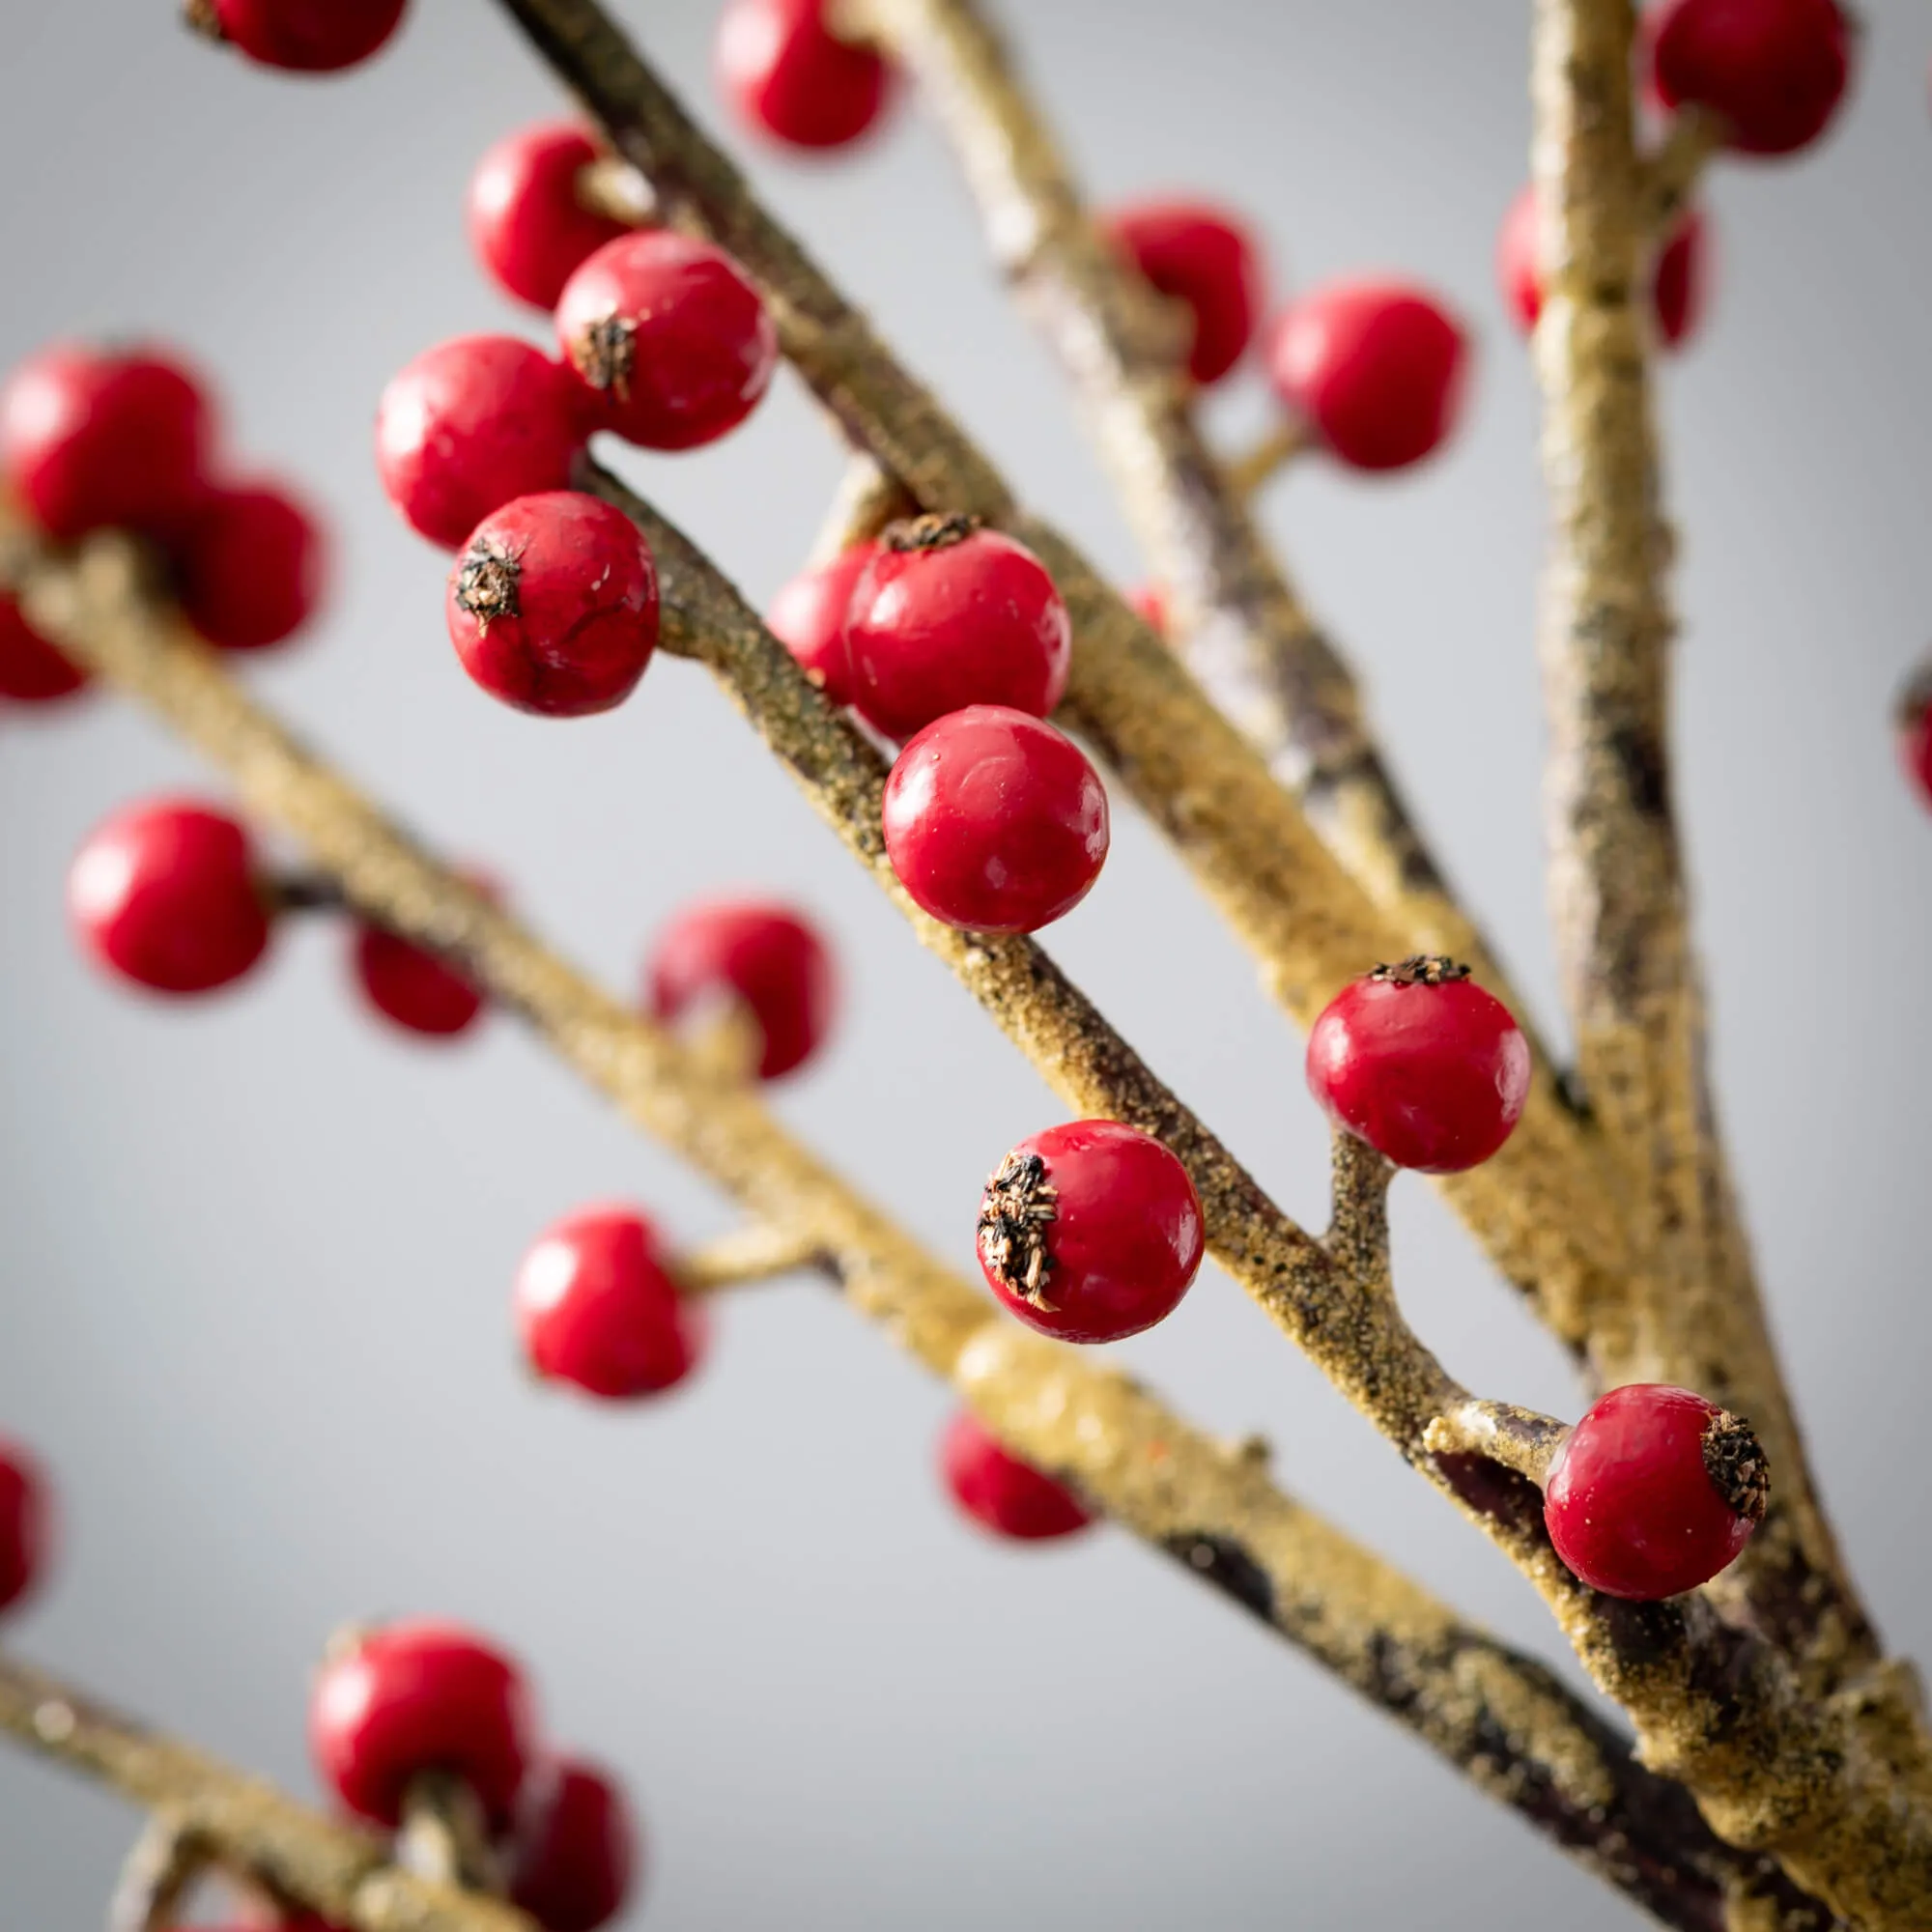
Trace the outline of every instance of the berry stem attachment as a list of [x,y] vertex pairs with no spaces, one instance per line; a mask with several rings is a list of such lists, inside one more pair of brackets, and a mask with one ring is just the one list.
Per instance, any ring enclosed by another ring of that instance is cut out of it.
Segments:
[[1508,1404],[1470,1399],[1458,1404],[1432,1421],[1424,1436],[1424,1448],[1433,1456],[1481,1455],[1542,1488],[1556,1454],[1570,1434],[1570,1426],[1550,1417]]
[[617,156],[603,156],[579,170],[574,184],[577,202],[588,212],[636,228],[647,226],[657,217],[657,201],[647,180],[634,165]]
[[275,911],[282,913],[336,912],[344,909],[345,901],[338,882],[326,872],[311,869],[276,872],[264,879],[262,889]]
[[396,1840],[396,1863],[431,1882],[497,1896],[504,1890],[501,1863],[492,1840],[488,1818],[474,1789],[464,1778],[445,1771],[426,1771],[414,1776],[404,1799],[402,1823]]
[[753,1222],[713,1241],[674,1256],[669,1263],[680,1292],[691,1296],[705,1296],[735,1288],[763,1283],[809,1270],[836,1271],[836,1265],[820,1247],[792,1229]]
[[1312,431],[1304,419],[1285,416],[1249,447],[1224,462],[1221,481],[1226,492],[1241,502],[1252,504],[1267,484],[1317,446]]
[[180,1911],[194,1887],[216,1861],[211,1842],[179,1812],[168,1808],[152,1815],[124,1861],[107,1914],[108,1932],[173,1932]]
[[1674,112],[1661,141],[1639,160],[1639,190],[1651,237],[1659,242],[1670,235],[1690,206],[1708,164],[1725,146],[1725,128],[1721,117],[1707,107],[1688,103]]
[[855,451],[847,462],[807,561],[811,567],[824,567],[852,547],[876,540],[889,526],[913,514],[915,506],[898,482],[868,456]]
[[1397,1170],[1393,1163],[1354,1133],[1337,1127],[1331,1139],[1331,1216],[1321,1243],[1338,1264],[1361,1289],[1387,1293],[1391,1288],[1387,1190]]

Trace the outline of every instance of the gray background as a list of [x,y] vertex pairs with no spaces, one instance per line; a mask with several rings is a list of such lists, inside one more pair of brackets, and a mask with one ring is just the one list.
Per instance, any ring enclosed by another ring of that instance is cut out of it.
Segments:
[[[380,1033],[345,994],[339,935],[303,929],[237,995],[162,1010],[81,966],[63,924],[63,868],[93,820],[150,787],[210,781],[141,718],[103,700],[43,723],[0,718],[0,1416],[57,1468],[69,1532],[57,1584],[10,1635],[33,1654],[305,1792],[304,1673],[330,1627],[348,1616],[427,1610],[478,1619],[530,1657],[554,1733],[614,1758],[636,1785],[655,1848],[645,1914],[657,1927],[1619,1925],[1625,1910],[1257,1628],[1117,1533],[1031,1553],[990,1547],[952,1519],[930,1470],[946,1397],[820,1292],[780,1287],[730,1308],[702,1380],[663,1405],[617,1414],[530,1390],[512,1358],[505,1291],[518,1253],[547,1219],[592,1196],[631,1192],[693,1237],[724,1226],[724,1210],[502,1022],[446,1053]],[[837,930],[850,985],[838,1052],[778,1103],[963,1265],[982,1173],[1058,1108],[852,867],[696,671],[664,661],[619,715],[562,728],[512,716],[467,686],[440,633],[440,559],[399,526],[374,487],[367,426],[383,380],[441,335],[540,322],[497,303],[468,261],[459,202],[476,153],[555,98],[493,8],[426,0],[388,58],[338,84],[281,82],[190,43],[162,4],[8,4],[0,93],[0,363],[63,331],[155,331],[218,370],[241,450],[304,477],[340,531],[338,591],[317,635],[253,673],[261,692],[439,839],[501,870],[529,913],[618,985],[668,911],[720,880],[784,887]],[[1683,790],[1717,991],[1721,1089],[1779,1326],[1848,1543],[1889,1634],[1925,1650],[1921,1385],[1927,823],[1893,774],[1886,705],[1932,606],[1921,474],[1932,433],[1925,14],[1907,0],[1867,0],[1863,73],[1841,129],[1800,165],[1724,168],[1713,187],[1722,285],[1704,340],[1664,377],[1672,500],[1684,516]],[[1450,455],[1415,477],[1372,487],[1309,467],[1268,505],[1314,601],[1359,657],[1401,769],[1548,1018],[1554,981],[1542,918],[1532,594],[1540,524],[1529,371],[1492,289],[1492,234],[1525,164],[1523,6],[1056,0],[1009,12],[1091,185],[1101,195],[1200,184],[1254,210],[1282,283],[1395,265],[1446,288],[1482,335],[1471,420]],[[863,158],[812,168],[758,157],[757,181],[1044,505],[1128,580],[1131,551],[1044,357],[1000,302],[946,155],[914,111]],[[1323,1145],[1292,1041],[1168,855],[1124,811],[1105,883],[1050,946],[1295,1212],[1321,1213]],[[1153,1337],[1122,1352],[1211,1426],[1271,1433],[1286,1478],[1511,1634],[1554,1656],[1541,1609],[1216,1275]],[[794,566],[836,474],[835,456],[790,380],[724,447],[634,469],[760,599]],[[1419,1327],[1476,1386],[1570,1411],[1563,1369],[1420,1186],[1399,1187],[1402,1293]],[[0,1928],[92,1923],[134,1822],[111,1799],[0,1756]],[[628,8],[708,119],[709,3]],[[1216,406],[1232,435],[1262,420],[1253,395]]]

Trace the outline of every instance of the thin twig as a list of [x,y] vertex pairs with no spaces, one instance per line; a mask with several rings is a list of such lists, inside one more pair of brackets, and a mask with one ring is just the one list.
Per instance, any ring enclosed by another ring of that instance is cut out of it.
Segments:
[[259,1780],[198,1749],[141,1727],[69,1685],[0,1655],[0,1732],[112,1787],[141,1806],[166,1816],[186,1840],[206,1847],[228,1871],[260,1885],[278,1900],[305,1908],[349,1932],[538,1932],[531,1920],[505,1904],[427,1880],[391,1864],[386,1840],[362,1827],[322,1817]]
[[909,514],[916,507],[897,483],[867,455],[851,455],[810,552],[812,565],[825,565],[851,547],[877,538],[887,525]]
[[813,1246],[791,1230],[753,1223],[701,1246],[675,1255],[673,1272],[681,1293],[703,1296],[733,1288],[767,1281],[821,1265],[825,1259]]
[[[1638,1258],[1622,1299],[1605,1304],[1592,1362],[1605,1384],[1654,1380],[1685,1384],[1752,1420],[1778,1476],[1772,1510],[1744,1558],[1715,1589],[1744,1618],[1791,1649],[1822,1690],[1874,1667],[1880,1649],[1817,1499],[1736,1214],[1705,1073],[1703,999],[1690,935],[1687,887],[1673,810],[1668,743],[1671,616],[1663,584],[1670,546],[1662,511],[1639,293],[1652,241],[1634,132],[1629,0],[1539,0],[1535,14],[1533,174],[1543,225],[1542,259],[1553,265],[1533,346],[1544,401],[1543,454],[1554,529],[1543,601],[1541,647],[1550,729],[1548,764],[1552,903],[1582,1086],[1622,1173],[1621,1200]],[[1918,1733],[1917,1714],[1894,1709],[1889,1719]]]
[[1661,143],[1639,161],[1639,192],[1652,246],[1666,239],[1690,204],[1709,161],[1721,150],[1725,138],[1722,119],[1707,108],[1688,103],[1675,111]]
[[[1640,1894],[1719,1869],[1726,1887],[1773,1885],[1762,1862],[1695,1843],[1668,1784],[1605,1757],[1605,1735],[1533,1665],[1519,1669],[1398,1574],[1276,1492],[1251,1458],[1231,1454],[1131,1383],[1011,1324],[789,1136],[743,1082],[721,1080],[668,1035],[607,996],[463,877],[437,862],[269,717],[199,640],[147,598],[125,544],[102,538],[74,565],[43,561],[19,585],[31,619],[93,670],[144,701],[230,774],[249,808],[299,838],[360,912],[450,957],[630,1118],[772,1226],[790,1228],[831,1260],[851,1301],[953,1385],[1004,1441],[1074,1486],[1115,1520],[1236,1596],[1547,1829]],[[1636,1656],[1618,1658],[1614,1630],[1520,1522],[1505,1521],[1478,1467],[1436,1471],[1497,1527],[1565,1614],[1600,1674],[1673,1717],[1666,1732],[1673,1751],[1740,1736],[1760,1779],[1787,1770],[1776,1682],[1723,1715],[1703,1707],[1689,1679],[1695,1654],[1682,1614],[1664,1607],[1640,1631]],[[1748,1687],[1755,1657],[1748,1645],[1722,1666]],[[1327,1305],[1321,1318],[1348,1332],[1361,1306]],[[824,705],[779,646],[764,639],[823,716]],[[1388,1296],[1375,1296],[1377,1323],[1401,1325]],[[1708,1891],[1699,1916],[1668,1918],[1709,1932]],[[1307,1265],[1327,1272],[1334,1264],[1310,1243]],[[34,1731],[31,1701],[12,1727]],[[1439,1410],[1467,1398],[1450,1383]]]
[[[1261,967],[1267,990],[1305,1026],[1349,977],[1417,950],[1416,936],[1376,906],[1314,833],[1299,808],[1166,647],[1056,530],[1019,509],[1001,475],[796,242],[753,199],[730,161],[709,143],[594,0],[502,0],[601,128],[609,143],[648,176],[667,220],[710,236],[730,250],[763,292],[785,354],[853,442],[891,473],[922,509],[977,513],[1009,529],[1039,555],[1068,603],[1076,640],[1065,712],[1171,842]],[[1445,1183],[1445,1191],[1509,1280],[1535,1297],[1549,1325],[1574,1349],[1585,1346],[1595,1301],[1616,1292],[1621,1238],[1595,1156],[1544,1062],[1516,1134],[1495,1160]],[[1434,943],[1480,966],[1481,951]]]
[[[1298,418],[1283,416],[1249,447],[1222,464],[1222,490],[1240,502],[1250,502],[1266,484],[1316,446],[1310,427]],[[1346,863],[1348,854],[1339,853]]]
[[172,1932],[180,1910],[196,1884],[215,1861],[215,1849],[177,1812],[156,1811],[125,1860],[107,1916],[108,1932]]
[[401,1827],[394,1847],[394,1863],[429,1881],[473,1892],[500,1895],[504,1887],[501,1863],[492,1840],[488,1817],[473,1786],[458,1775],[433,1769],[416,1775],[405,1793]]

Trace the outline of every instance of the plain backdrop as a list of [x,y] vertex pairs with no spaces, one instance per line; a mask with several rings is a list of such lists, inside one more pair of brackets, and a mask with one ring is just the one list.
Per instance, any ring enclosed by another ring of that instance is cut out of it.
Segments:
[[[634,1197],[687,1239],[728,1226],[728,1211],[500,1019],[446,1051],[398,1038],[360,1009],[327,923],[289,932],[269,968],[229,996],[167,1007],[105,982],[78,959],[62,910],[65,867],[93,821],[144,791],[221,786],[146,720],[103,696],[51,718],[0,717],[0,1427],[36,1444],[57,1474],[66,1530],[57,1578],[8,1641],[304,1794],[306,1673],[339,1621],[407,1611],[472,1618],[529,1659],[552,1733],[619,1765],[648,1821],[648,1925],[745,1928],[1615,1926],[1628,1911],[1265,1632],[1118,1532],[1036,1551],[994,1547],[953,1517],[932,1472],[948,1398],[820,1288],[772,1287],[725,1309],[705,1373],[669,1401],[616,1412],[530,1386],[512,1350],[506,1288],[519,1253],[551,1218],[594,1197]],[[442,558],[404,529],[375,487],[368,424],[383,381],[445,334],[546,326],[493,295],[468,257],[460,203],[479,151],[559,99],[494,7],[422,0],[394,49],[354,76],[314,84],[256,71],[182,33],[165,0],[7,7],[0,69],[0,363],[61,332],[171,339],[218,376],[236,462],[298,476],[336,532],[327,617],[250,684],[445,848],[495,867],[537,923],[625,989],[653,929],[693,894],[742,884],[793,895],[837,934],[845,988],[838,1049],[773,1102],[962,1266],[983,1173],[1058,1106],[848,861],[697,669],[665,660],[618,714],[560,726],[496,707],[464,680],[441,630]],[[1771,1298],[1825,1483],[1883,1625],[1905,1647],[1932,1646],[1920,1466],[1931,826],[1895,773],[1887,707],[1932,609],[1927,510],[1931,18],[1912,0],[1867,0],[1856,96],[1829,142],[1793,165],[1724,165],[1709,185],[1719,281],[1708,327],[1660,380],[1682,551],[1682,796],[1715,991],[1719,1085]],[[1445,290],[1481,343],[1468,420],[1449,452],[1412,477],[1369,484],[1307,464],[1266,506],[1301,583],[1360,665],[1399,771],[1547,1022],[1558,1018],[1542,896],[1533,588],[1542,532],[1530,372],[1492,286],[1492,234],[1526,167],[1525,6],[1432,0],[1042,0],[1004,11],[1094,195],[1199,187],[1252,212],[1281,291],[1358,269],[1400,268]],[[1013,475],[1125,582],[1138,566],[1047,357],[1005,305],[949,157],[910,99],[882,140],[830,164],[754,154],[754,180]],[[1049,948],[1296,1214],[1321,1216],[1325,1148],[1292,1037],[1171,857],[1124,808],[1105,879]],[[1122,1354],[1209,1427],[1269,1434],[1284,1479],[1523,1644],[1561,1656],[1539,1605],[1211,1270],[1171,1322]],[[787,376],[749,426],[715,451],[628,468],[760,600],[798,563],[838,468],[815,414]],[[1399,1283],[1414,1321],[1462,1377],[1488,1392],[1574,1413],[1567,1371],[1421,1184],[1398,1186]],[[0,1928],[95,1923],[136,1820],[115,1799],[0,1754]],[[711,0],[632,0],[623,12],[709,125]],[[1265,421],[1258,385],[1214,404],[1231,440]]]

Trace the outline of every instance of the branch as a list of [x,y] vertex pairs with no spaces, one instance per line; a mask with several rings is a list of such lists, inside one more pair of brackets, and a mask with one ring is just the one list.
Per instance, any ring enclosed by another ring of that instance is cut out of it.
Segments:
[[[1548,711],[1551,896],[1582,1085],[1622,1172],[1622,1201],[1639,1263],[1595,1341],[1592,1361],[1605,1382],[1678,1382],[1751,1418],[1778,1475],[1771,1515],[1716,1595],[1793,1652],[1821,1690],[1871,1671],[1881,1651],[1818,1503],[1736,1212],[1706,1078],[1703,999],[1691,948],[1683,863],[1672,806],[1668,737],[1670,614],[1662,582],[1671,544],[1662,517],[1639,299],[1652,241],[1642,170],[1634,148],[1629,0],[1539,0],[1535,12],[1533,171],[1551,276],[1533,349],[1545,405],[1543,454],[1554,531],[1544,594],[1541,645]],[[1926,1752],[1918,1712],[1887,1694],[1888,1718]]]
[[141,1806],[164,1816],[180,1844],[203,1851],[238,1875],[262,1885],[277,1899],[302,1907],[349,1932],[538,1932],[531,1920],[505,1904],[423,1879],[389,1862],[388,1842],[362,1827],[321,1817],[272,1787],[197,1749],[146,1729],[45,1674],[0,1654],[0,1732],[110,1786]]
[[[1057,531],[1019,509],[1001,475],[793,240],[753,198],[728,159],[707,141],[594,0],[501,0],[619,152],[647,176],[666,219],[710,237],[733,255],[763,293],[786,355],[847,435],[927,510],[976,513],[1010,530],[1043,561],[1069,607],[1076,640],[1065,712],[1178,851],[1236,935],[1257,958],[1269,992],[1306,1026],[1342,982],[1379,961],[1415,951],[1414,936],[1374,904],[1316,836],[1295,802],[1151,631]],[[1596,1159],[1543,1064],[1513,1139],[1493,1161],[1445,1183],[1445,1191],[1507,1278],[1535,1297],[1548,1324],[1574,1349],[1584,1346],[1595,1301],[1614,1293],[1622,1241]]]
[[[1667,1781],[1635,1767],[1606,1729],[1542,1671],[1470,1630],[1410,1581],[1271,1488],[1263,1469],[1193,1429],[1136,1385],[1013,1325],[789,1136],[749,1089],[608,996],[461,876],[434,859],[254,703],[217,660],[142,593],[126,541],[97,538],[77,566],[41,559],[16,581],[33,620],[92,669],[143,701],[230,774],[249,808],[297,837],[357,910],[450,958],[634,1122],[773,1227],[790,1229],[836,1267],[849,1300],[956,1388],[998,1436],[1031,1461],[1070,1482],[1108,1515],[1227,1591],[1393,1714],[1437,1750],[1673,1923],[1709,1932],[1714,1896],[1783,1886],[1762,1858],[1719,1845]],[[870,751],[831,715],[783,649],[767,638],[770,677],[815,734],[834,729]],[[1588,1632],[1587,1599],[1520,1522],[1505,1524],[1543,1586]],[[1681,1625],[1666,1606],[1625,1672],[1667,1678],[1690,1662]],[[662,559],[670,600],[682,597],[690,567],[673,550]],[[1435,1473],[1479,1494],[1472,1469],[1448,1462]],[[1328,1305],[1320,1316],[1346,1332],[1357,1311]],[[1378,1321],[1401,1330],[1391,1297],[1381,1296]],[[1327,1274],[1334,1264],[1310,1242],[1307,1264]],[[1600,1624],[1590,1637],[1607,1657],[1614,1639]],[[1756,1775],[1769,1780],[1779,1766],[1773,1751]],[[1682,1682],[1667,1692],[1681,1706],[1693,1697]],[[1444,1409],[1467,1396],[1446,1383]],[[1751,1748],[1764,1729],[1744,1725]]]
[[672,1269],[681,1293],[707,1296],[731,1288],[761,1282],[824,1265],[825,1257],[790,1229],[753,1223],[702,1246],[673,1256]]

